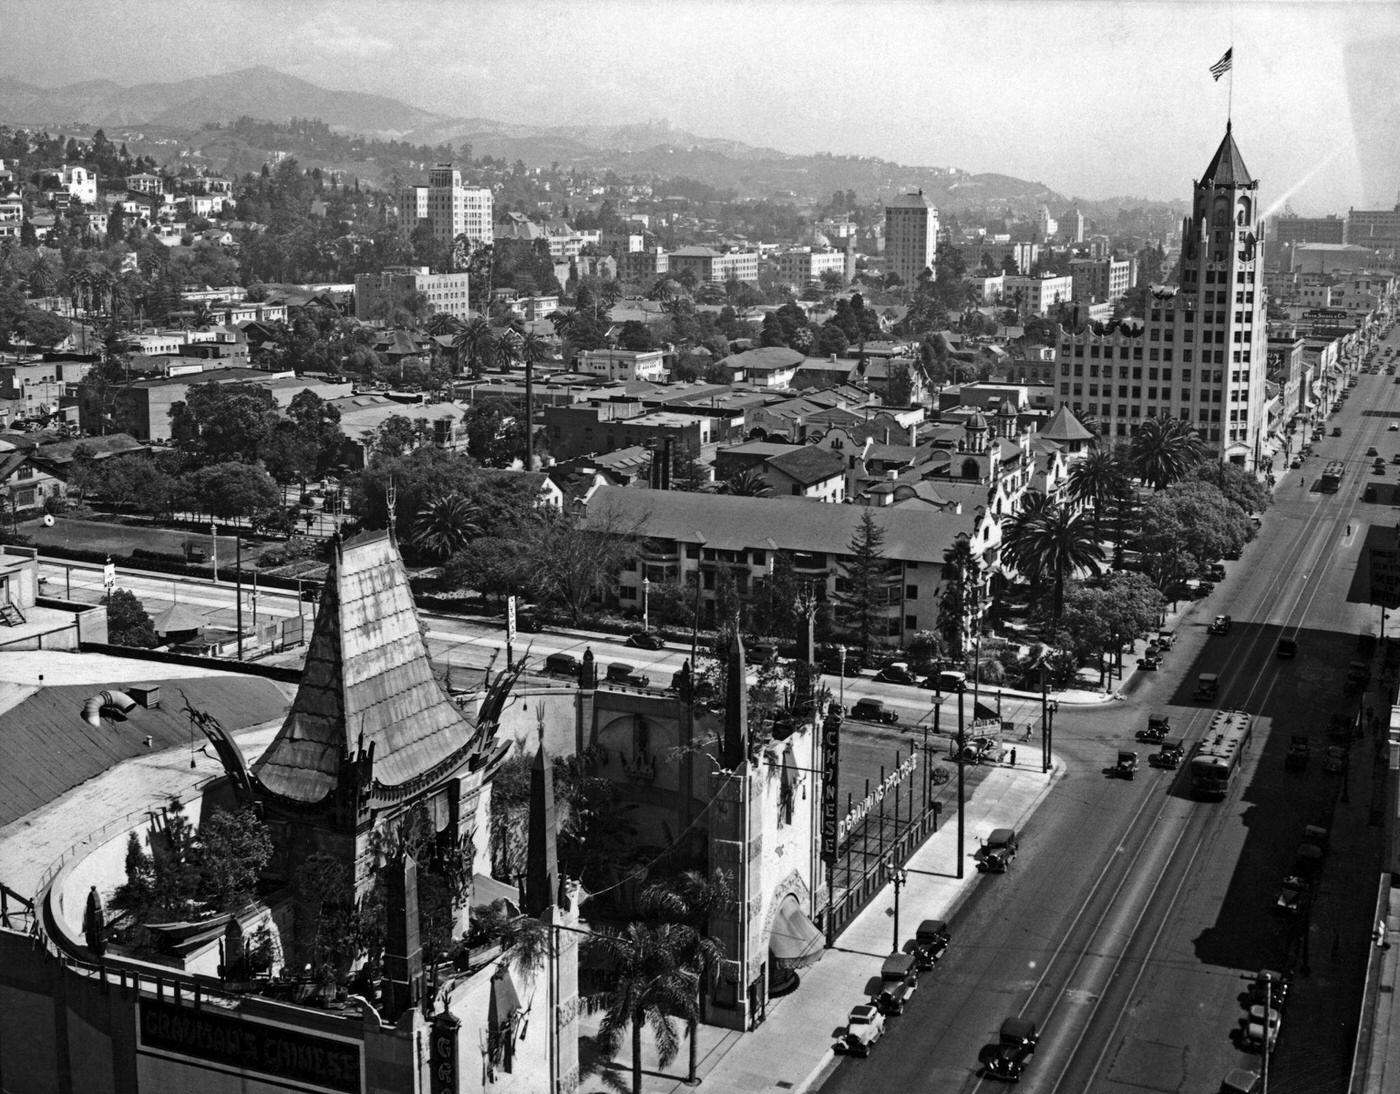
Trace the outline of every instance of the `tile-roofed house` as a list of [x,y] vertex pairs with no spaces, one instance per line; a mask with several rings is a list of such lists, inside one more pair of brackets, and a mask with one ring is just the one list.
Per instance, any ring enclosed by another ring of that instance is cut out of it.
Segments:
[[765,476],[773,487],[775,494],[785,494],[826,502],[839,503],[845,500],[845,476],[846,462],[842,455],[826,447],[808,444],[795,447],[767,459]]

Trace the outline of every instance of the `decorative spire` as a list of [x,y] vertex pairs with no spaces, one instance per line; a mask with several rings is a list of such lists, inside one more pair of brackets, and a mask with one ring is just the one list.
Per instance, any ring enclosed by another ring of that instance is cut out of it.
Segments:
[[558,873],[556,835],[556,816],[551,765],[541,739],[532,769],[525,885],[523,891],[524,913],[536,917],[556,904]]
[[745,652],[736,617],[734,632],[727,659],[725,724],[721,758],[722,766],[730,770],[738,769],[744,762],[747,756],[748,734],[748,693]]

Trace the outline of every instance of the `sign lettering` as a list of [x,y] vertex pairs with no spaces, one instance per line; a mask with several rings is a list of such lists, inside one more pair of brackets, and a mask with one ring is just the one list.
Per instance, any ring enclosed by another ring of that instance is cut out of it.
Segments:
[[821,858],[830,867],[835,867],[839,837],[839,753],[841,720],[840,716],[828,716],[822,723],[822,767],[823,773],[821,815]]
[[884,781],[876,785],[863,801],[855,805],[840,822],[838,833],[838,841],[844,841],[857,824],[863,821],[870,811],[881,803],[886,795],[896,789],[917,767],[917,754],[911,753],[897,768],[888,773]]
[[141,1047],[240,1070],[286,1079],[339,1094],[358,1094],[361,1090],[361,1049],[359,1044],[252,1021],[237,1015],[143,998],[139,1006],[139,1037]]
[[458,1065],[458,1034],[461,1022],[450,1014],[440,1014],[433,1017],[430,1041],[430,1094],[456,1094],[458,1087],[457,1079]]

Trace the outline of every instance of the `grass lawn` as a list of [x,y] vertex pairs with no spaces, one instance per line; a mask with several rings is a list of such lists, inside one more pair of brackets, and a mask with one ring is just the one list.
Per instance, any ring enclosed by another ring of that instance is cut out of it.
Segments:
[[[45,547],[58,546],[109,553],[115,556],[128,557],[137,548],[172,554],[183,554],[187,544],[202,549],[207,557],[210,553],[211,537],[207,534],[183,530],[56,517],[53,527],[45,527],[41,519],[22,522],[19,529],[42,551]],[[231,565],[236,555],[237,546],[235,538],[221,535],[218,539],[218,552],[221,565]],[[262,545],[245,542],[243,551],[245,566],[257,557]]]

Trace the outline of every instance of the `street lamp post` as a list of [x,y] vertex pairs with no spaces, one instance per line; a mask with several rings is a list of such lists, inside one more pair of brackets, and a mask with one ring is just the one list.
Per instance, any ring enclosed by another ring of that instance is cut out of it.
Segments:
[[644,577],[642,582],[643,600],[643,631],[649,631],[649,595],[650,581],[648,577]]
[[213,583],[218,584],[217,531],[217,523],[211,521],[210,527],[211,541],[211,554],[213,566]]
[[902,888],[907,882],[907,871],[893,864],[891,859],[892,877],[894,888],[894,911],[892,952],[900,952],[900,893]]
[[958,747],[956,760],[957,778],[957,854],[956,875],[959,880],[964,877],[965,824],[964,765],[964,702],[965,690],[958,689],[958,718],[957,737]]

